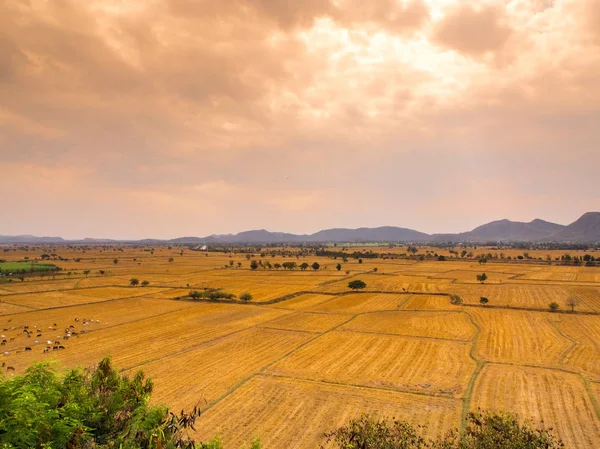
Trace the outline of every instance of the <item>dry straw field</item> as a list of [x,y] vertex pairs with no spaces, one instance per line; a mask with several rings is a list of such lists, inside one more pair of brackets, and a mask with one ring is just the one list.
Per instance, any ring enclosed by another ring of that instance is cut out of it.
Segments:
[[[84,247],[5,248],[1,258],[16,261],[51,253],[62,270],[54,275],[17,279],[0,278],[0,327],[2,331],[2,369],[6,377],[22,373],[33,361],[56,360],[58,366],[90,366],[108,354],[127,374],[142,369],[155,380],[154,401],[180,409],[200,404],[204,412],[198,424],[198,437],[207,438],[220,433],[227,448],[235,448],[259,435],[265,448],[302,448],[319,446],[322,434],[365,411],[427,425],[424,432],[432,437],[461,426],[467,412],[478,407],[507,410],[554,428],[569,448],[600,448],[600,268],[550,265],[544,261],[549,255],[553,260],[562,253],[531,252],[542,261],[478,263],[472,260],[422,261],[392,258],[406,249],[368,247],[363,250],[384,251],[389,257],[346,261],[297,252],[299,256],[194,251],[186,247]],[[248,291],[252,301],[190,301],[189,291],[211,292],[214,288],[239,296]],[[349,292],[348,281],[361,279],[368,285],[363,292]],[[318,270],[299,268],[303,262],[321,264]],[[292,261],[298,265],[293,271],[276,266]],[[460,295],[463,305],[452,304],[450,295]],[[449,257],[446,250],[420,248],[421,252],[434,251]],[[550,312],[548,304],[558,302],[559,312]],[[569,313],[568,298],[574,299],[575,313]],[[484,271],[488,278],[483,284],[475,277]],[[251,260],[261,261],[261,266],[252,271]],[[515,259],[519,250],[506,250]],[[129,285],[134,277],[141,285]]]

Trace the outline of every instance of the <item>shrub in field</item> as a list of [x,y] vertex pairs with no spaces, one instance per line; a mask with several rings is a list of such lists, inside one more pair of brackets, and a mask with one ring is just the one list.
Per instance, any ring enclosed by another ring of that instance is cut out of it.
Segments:
[[564,444],[553,436],[551,429],[533,427],[528,422],[521,424],[515,415],[504,413],[498,413],[477,411],[469,414],[467,418],[467,424],[463,432],[452,431],[442,438],[435,440],[426,440],[420,436],[421,426],[414,427],[408,423],[395,419],[391,422],[385,419],[378,419],[368,415],[364,415],[357,419],[352,420],[346,425],[332,432],[325,434],[327,448],[333,443],[333,447],[341,449],[555,449],[564,448]]
[[488,304],[489,301],[488,298],[484,297],[480,297],[480,303],[483,305]]
[[250,293],[246,292],[240,295],[240,300],[242,300],[244,302],[248,302],[252,300],[252,296]]
[[560,307],[560,305],[556,302],[551,302],[549,305],[550,310],[554,312],[557,311]]
[[484,283],[487,279],[488,278],[486,274],[484,273],[480,274],[477,274],[476,277],[479,282]]
[[139,285],[140,281],[136,278],[132,278],[131,280],[130,278],[130,285],[135,287],[135,286]]
[[219,289],[213,290],[199,291],[193,290],[187,295],[193,299],[208,299],[212,300],[227,299],[235,299],[236,295],[231,293],[225,292]]
[[348,283],[348,287],[352,289],[353,290],[357,290],[366,288],[366,284],[364,281],[360,280],[353,280]]
[[453,294],[451,295],[450,296],[450,300],[451,304],[458,305],[462,305],[463,303],[463,299],[459,295]]

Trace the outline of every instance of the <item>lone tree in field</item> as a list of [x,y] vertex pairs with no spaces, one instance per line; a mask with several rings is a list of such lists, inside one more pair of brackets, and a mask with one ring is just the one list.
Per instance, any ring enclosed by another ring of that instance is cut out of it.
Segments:
[[252,300],[252,296],[250,293],[246,292],[240,295],[240,300],[242,300],[244,302],[248,302]]
[[145,280],[141,282],[141,286],[144,287],[148,286],[150,283],[149,281]]
[[113,262],[115,265],[118,264],[119,261],[118,258],[115,258],[113,261]]
[[338,263],[336,266],[337,271],[340,271],[342,267],[342,265]]
[[358,290],[366,288],[366,284],[364,281],[360,280],[353,280],[348,283],[348,287],[352,289],[353,290]]
[[483,305],[488,304],[489,301],[488,298],[484,297],[480,297],[480,303]]
[[83,273],[86,277],[90,274],[90,270],[84,270]]
[[486,274],[484,273],[480,274],[477,274],[476,276],[477,280],[483,284],[487,279],[488,278]]
[[558,311],[558,310],[560,307],[560,305],[556,302],[551,302],[549,305],[550,310],[553,312]]
[[256,260],[252,260],[250,264],[250,266],[251,270],[255,270],[257,269],[259,265],[257,261]]
[[133,278],[131,279],[130,280],[130,285],[134,287],[140,284],[139,280],[137,278]]
[[571,311],[574,312],[574,309],[575,307],[580,305],[580,302],[578,298],[574,297],[569,297],[566,301],[566,305],[569,307],[571,307]]
[[320,266],[321,265],[317,262],[314,262],[311,266],[312,269],[316,271],[317,270],[319,270]]

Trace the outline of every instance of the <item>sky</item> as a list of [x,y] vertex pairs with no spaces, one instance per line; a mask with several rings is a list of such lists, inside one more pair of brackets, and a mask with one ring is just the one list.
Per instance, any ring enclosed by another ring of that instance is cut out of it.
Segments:
[[0,235],[31,234],[67,237],[168,238],[261,229],[308,234],[325,228],[394,225],[430,233],[466,231],[491,220],[506,218],[525,222],[538,217],[567,225],[587,211],[600,210],[600,0],[484,0],[475,2],[444,0],[4,0],[0,6]]

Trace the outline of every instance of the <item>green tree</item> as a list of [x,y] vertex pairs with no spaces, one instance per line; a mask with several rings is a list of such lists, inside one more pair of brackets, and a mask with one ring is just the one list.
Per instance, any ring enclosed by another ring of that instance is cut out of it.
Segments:
[[244,301],[242,302],[247,302],[251,301],[253,297],[252,296],[250,293],[246,292],[240,295],[240,300]]
[[366,284],[364,281],[360,280],[353,280],[348,283],[348,287],[353,290],[358,290],[366,288]]
[[139,285],[140,282],[139,281],[137,278],[134,278],[130,279],[130,286],[136,287],[135,286]]
[[319,270],[320,266],[321,265],[317,262],[314,262],[311,266],[312,269],[316,271]]
[[141,283],[141,286],[144,287],[148,286],[150,283],[149,281],[145,280],[144,279]]
[[194,448],[194,441],[187,436],[188,429],[193,429],[193,424],[201,412],[196,408],[190,413],[173,414],[163,407],[154,407],[149,405],[153,384],[140,370],[130,378],[119,373],[112,365],[110,359],[103,359],[94,370],[86,372],[77,369],[68,371],[61,379],[50,368],[48,364],[38,364],[28,369],[24,375],[6,380],[0,377],[0,446],[4,448],[51,448],[55,449],[86,448],[108,449],[113,447],[131,449],[160,447],[165,449]]
[[86,277],[90,274],[90,270],[84,270],[83,273]]
[[362,258],[359,258],[358,261],[359,264],[362,264],[363,262]]
[[250,266],[251,270],[255,270],[257,269],[259,265],[257,261],[256,260],[252,260],[250,264]]
[[488,304],[489,301],[488,298],[484,297],[480,297],[480,303],[483,305]]
[[488,278],[486,274],[484,273],[480,274],[477,274],[476,277],[479,282],[484,283],[487,279]]
[[275,263],[273,266],[277,271],[279,269],[283,266],[279,263]]
[[303,262],[300,266],[301,270],[304,271],[309,267],[309,264],[305,262]]
[[113,259],[113,262],[115,265],[118,264],[119,261],[118,258],[114,258],[116,259]]
[[337,271],[340,271],[342,269],[342,265],[338,263],[336,266]]
[[556,302],[551,302],[549,305],[549,307],[552,312],[557,312],[560,307],[560,305]]

